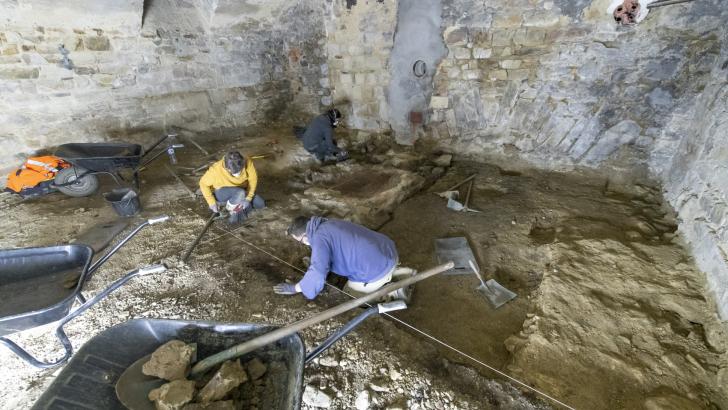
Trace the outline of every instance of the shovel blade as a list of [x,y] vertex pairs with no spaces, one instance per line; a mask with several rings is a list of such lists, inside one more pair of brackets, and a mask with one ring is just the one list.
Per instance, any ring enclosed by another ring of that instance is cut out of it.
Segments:
[[493,279],[486,281],[486,286],[481,285],[476,289],[480,293],[493,305],[494,309],[497,309],[517,296],[517,294],[509,290],[501,285]]
[[117,398],[128,410],[154,410],[156,405],[148,399],[149,392],[154,389],[159,387],[168,382],[154,377],[142,374],[142,367],[151,357],[151,355],[147,355],[134,363],[122,374],[117,382],[116,387]]

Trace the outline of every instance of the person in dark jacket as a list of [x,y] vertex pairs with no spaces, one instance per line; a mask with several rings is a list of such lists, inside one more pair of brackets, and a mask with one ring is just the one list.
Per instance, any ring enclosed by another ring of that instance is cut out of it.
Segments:
[[348,153],[337,146],[334,137],[334,130],[338,125],[342,116],[340,111],[334,108],[315,118],[304,128],[298,127],[294,129],[297,138],[301,140],[305,149],[314,155],[320,161],[331,160],[342,161],[348,159]]
[[319,216],[295,218],[286,233],[294,239],[311,247],[311,263],[302,280],[295,284],[282,283],[274,286],[274,292],[283,295],[294,295],[301,292],[308,299],[314,299],[323,289],[329,271],[348,278],[347,288],[360,293],[371,293],[392,281],[393,275],[411,275],[414,271],[407,268],[397,268],[398,254],[394,242],[384,235],[348,221],[324,218]]

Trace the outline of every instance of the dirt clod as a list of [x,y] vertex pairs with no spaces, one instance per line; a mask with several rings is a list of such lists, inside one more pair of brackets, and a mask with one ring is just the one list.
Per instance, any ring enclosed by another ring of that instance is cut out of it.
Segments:
[[267,371],[267,367],[259,358],[255,358],[251,360],[246,364],[247,373],[251,380],[257,380],[261,378]]
[[226,396],[229,392],[241,384],[247,381],[248,377],[239,360],[233,361],[225,361],[212,378],[200,391],[197,397],[197,401],[205,403],[220,400]]
[[196,352],[196,344],[187,344],[178,340],[171,340],[158,348],[152,355],[149,361],[143,365],[142,372],[146,375],[152,376],[171,381],[184,379],[189,371],[190,367],[190,363],[194,360]]
[[195,389],[195,383],[187,380],[175,380],[151,391],[148,396],[149,400],[154,401],[157,410],[179,410],[186,404],[193,400]]
[[303,397],[303,402],[307,405],[318,408],[329,408],[331,405],[331,397],[327,394],[322,391],[311,385],[307,385],[304,390]]

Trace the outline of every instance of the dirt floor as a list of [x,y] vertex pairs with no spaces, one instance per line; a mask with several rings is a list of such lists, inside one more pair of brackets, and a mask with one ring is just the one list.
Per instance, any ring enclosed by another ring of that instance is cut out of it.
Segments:
[[[174,168],[161,159],[143,173],[142,196],[145,217],[170,214],[171,222],[146,228],[109,260],[84,288],[85,295],[94,295],[129,269],[162,260],[171,268],[162,274],[135,279],[65,327],[76,349],[102,329],[136,317],[150,317],[286,325],[349,299],[329,286],[316,301],[273,295],[271,286],[283,280],[297,281],[308,249],[282,235],[290,219],[299,214],[320,214],[358,221],[390,235],[397,243],[402,264],[421,270],[434,266],[434,238],[466,236],[484,273],[519,294],[517,298],[495,311],[475,291],[476,277],[457,275],[439,276],[418,284],[410,307],[395,316],[465,352],[577,408],[728,408],[725,388],[728,342],[726,326],[716,319],[712,300],[704,294],[704,275],[696,270],[675,232],[676,220],[662,204],[659,192],[648,186],[613,187],[602,178],[580,174],[515,172],[488,165],[457,161],[450,167],[438,155],[391,147],[377,136],[359,135],[346,141],[354,159],[339,165],[317,165],[282,129],[205,143],[206,155],[180,136],[187,146]],[[305,368],[304,408],[312,408],[328,396],[331,408],[417,409],[548,408],[556,405],[388,319],[374,317]],[[199,176],[191,172],[234,146],[248,155],[266,155],[255,161],[261,178],[259,192],[269,204],[238,228],[218,221],[185,266],[178,257],[204,224],[209,213],[200,198],[191,198]],[[78,199],[56,194],[22,203],[10,195],[1,195],[0,248],[65,244],[95,224],[115,219],[114,213],[99,195]],[[3,349],[0,353],[0,409],[29,408],[60,371],[32,369]],[[477,172],[471,205],[481,213],[456,213],[445,208],[445,200],[433,194]],[[9,337],[47,360],[58,356],[50,325],[14,334]],[[302,332],[310,349],[355,313]],[[168,168],[175,169],[182,182],[170,175]]]

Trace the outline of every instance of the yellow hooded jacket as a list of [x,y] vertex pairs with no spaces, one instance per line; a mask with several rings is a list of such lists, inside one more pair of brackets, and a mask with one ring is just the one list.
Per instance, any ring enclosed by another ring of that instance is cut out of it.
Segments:
[[214,163],[207,171],[200,180],[199,185],[202,193],[209,206],[215,204],[216,200],[213,194],[214,190],[225,187],[243,187],[248,184],[246,199],[251,202],[256,192],[258,178],[252,159],[245,157],[245,166],[238,177],[234,177],[224,166],[224,159]]

